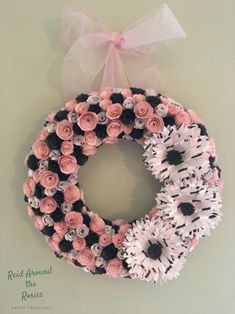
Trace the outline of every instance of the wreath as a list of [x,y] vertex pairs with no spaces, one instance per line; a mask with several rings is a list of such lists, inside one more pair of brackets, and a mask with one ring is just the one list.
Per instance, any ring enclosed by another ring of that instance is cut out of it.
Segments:
[[[164,282],[177,276],[185,263],[188,256],[201,238],[209,235],[211,230],[216,227],[221,219],[221,196],[222,182],[220,178],[220,168],[218,167],[214,141],[209,137],[203,122],[192,110],[188,110],[171,98],[163,96],[152,89],[131,88],[127,89],[113,88],[87,94],[81,94],[65,104],[63,108],[50,114],[25,160],[28,171],[28,177],[23,186],[25,200],[28,204],[28,213],[57,257],[65,259],[69,264],[94,274],[105,274],[112,277],[137,278],[150,282]],[[129,222],[119,218],[113,221],[101,217],[86,205],[83,191],[79,183],[78,171],[97,150],[101,145],[118,143],[122,139],[135,141],[144,147],[144,162],[147,168],[161,184],[161,190],[156,196],[156,205],[142,218]]]

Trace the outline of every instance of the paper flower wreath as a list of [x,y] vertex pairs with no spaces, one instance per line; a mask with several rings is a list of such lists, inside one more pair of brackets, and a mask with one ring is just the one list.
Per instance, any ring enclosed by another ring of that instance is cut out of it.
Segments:
[[[26,158],[25,163],[29,169],[27,179],[23,187],[29,214],[49,245],[58,257],[93,274],[104,274],[116,278],[137,278],[149,282],[161,283],[176,277],[182,268],[188,255],[198,243],[199,239],[210,234],[211,229],[215,228],[221,219],[221,192],[222,186],[214,142],[209,137],[203,122],[192,110],[188,110],[173,100],[155,91],[155,87],[161,88],[156,64],[152,64],[148,49],[159,43],[170,39],[185,38],[186,34],[167,5],[162,5],[159,9],[154,11],[121,32],[110,32],[98,19],[94,19],[79,11],[67,11],[62,18],[62,37],[69,48],[63,63],[61,76],[65,99],[71,99],[58,111],[50,114]],[[120,219],[112,221],[101,217],[86,206],[83,192],[78,179],[79,168],[86,163],[101,145],[117,143],[122,139],[135,141],[144,147],[144,161],[147,168],[161,184],[161,190],[156,196],[156,206],[142,219],[130,222]],[[86,92],[92,90],[92,84],[102,68],[103,72],[101,87],[99,92]],[[130,85],[143,88],[129,88]]]
[[[177,276],[182,268],[190,251],[195,247],[200,238],[210,234],[210,230],[216,227],[221,218],[221,194],[222,184],[213,140],[209,138],[202,120],[191,110],[186,109],[172,99],[163,96],[151,89],[132,88],[128,89],[115,88],[80,95],[68,102],[58,111],[50,114],[25,160],[28,169],[28,177],[24,185],[25,200],[28,204],[28,212],[34,223],[44,236],[46,241],[59,258],[63,258],[71,265],[80,267],[93,274],[105,274],[112,277],[137,278],[150,282],[164,282]],[[89,156],[94,155],[101,145],[117,143],[120,139],[133,140],[144,147],[144,161],[148,169],[162,185],[161,191],[156,197],[156,205],[144,218],[130,222],[120,219],[111,221],[101,217],[86,206],[83,192],[78,179],[79,168],[88,161]]]

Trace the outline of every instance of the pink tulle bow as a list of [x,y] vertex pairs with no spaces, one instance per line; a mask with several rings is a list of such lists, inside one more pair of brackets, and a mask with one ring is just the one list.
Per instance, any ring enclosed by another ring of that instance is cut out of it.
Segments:
[[69,48],[64,60],[62,67],[62,83],[64,91],[64,95],[66,99],[75,96],[80,92],[89,92],[98,73],[103,69],[103,75],[101,88],[110,87],[116,87],[125,88],[131,85],[151,88],[155,88],[161,86],[160,74],[156,66],[151,61],[150,54],[148,48],[157,43],[171,39],[182,38],[187,36],[170,9],[165,3],[159,8],[138,21],[135,25],[127,28],[120,33],[114,32],[108,32],[101,22],[95,19],[89,17],[84,13],[80,11],[69,11],[63,14],[62,21],[62,33],[64,41]]

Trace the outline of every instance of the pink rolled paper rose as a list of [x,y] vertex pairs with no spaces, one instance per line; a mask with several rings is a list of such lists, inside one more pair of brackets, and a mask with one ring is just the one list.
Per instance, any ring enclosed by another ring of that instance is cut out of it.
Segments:
[[27,212],[29,216],[29,217],[34,218],[35,215],[33,211],[32,212],[32,207],[29,205],[27,205]]
[[71,100],[65,103],[65,106],[66,110],[71,111],[73,111],[74,110],[77,103],[75,98],[72,98]]
[[41,230],[44,228],[44,224],[41,217],[36,215],[32,217],[34,222],[34,226],[38,229]]
[[57,174],[51,171],[44,171],[41,176],[40,183],[43,187],[48,188],[53,188],[57,187],[57,186],[59,182],[59,178]]
[[79,114],[83,114],[87,112],[88,112],[89,106],[90,105],[86,102],[82,102],[78,103],[75,107],[75,111]]
[[120,120],[111,120],[108,124],[107,128],[107,132],[110,137],[118,137],[118,136],[122,131],[122,124]]
[[32,176],[35,182],[38,183],[40,180],[42,175],[42,171],[40,169],[36,169],[33,173]]
[[168,115],[173,116],[174,116],[180,111],[179,107],[175,105],[170,103],[170,104],[167,105],[168,109]]
[[141,94],[134,94],[133,97],[136,103],[139,102],[144,101],[145,100],[145,96]]
[[54,224],[54,228],[57,233],[61,235],[63,235],[67,232],[68,228],[67,224],[63,221],[58,221],[60,222],[55,222]]
[[[84,197],[84,192],[80,187],[80,199],[84,202],[85,202]],[[83,212],[86,213],[87,213],[87,211],[86,207],[83,207]]]
[[107,263],[106,268],[107,275],[108,275],[112,277],[117,278],[121,273],[123,269],[122,263],[120,259],[115,258],[113,259],[112,259]]
[[108,118],[112,120],[117,119],[119,118],[123,110],[123,109],[122,105],[118,103],[115,103],[107,107],[107,109],[106,114]]
[[49,152],[50,154],[49,148],[45,142],[41,140],[38,140],[33,146],[33,152],[35,156],[39,159],[46,160],[49,156]]
[[135,105],[134,109],[135,115],[139,118],[147,118],[153,114],[153,109],[152,107],[148,102],[144,101],[140,101]]
[[84,248],[86,249],[81,250],[78,254],[77,260],[81,265],[86,266],[89,268],[90,267],[93,265],[95,258],[95,257],[89,248]]
[[119,143],[119,139],[117,138],[115,138],[107,136],[103,141],[103,143],[108,144],[115,144]]
[[81,196],[79,188],[76,186],[70,185],[72,186],[68,186],[66,190],[64,192],[64,200],[70,203],[74,203],[76,201],[80,199],[80,194]]
[[63,235],[60,234],[56,232],[54,234],[53,232],[52,239],[57,243],[58,243],[63,239]]
[[52,250],[58,253],[60,253],[60,249],[57,242],[52,239],[50,239],[48,243]]
[[101,90],[100,97],[103,99],[109,99],[111,97],[112,93],[112,91],[110,90],[103,90],[102,92]]
[[93,112],[88,112],[81,114],[79,118],[78,117],[78,122],[77,122],[80,127],[83,131],[90,131],[94,130],[98,122],[98,118],[96,114]]
[[120,248],[121,247],[125,237],[124,234],[120,233],[116,234],[115,233],[112,237],[112,241],[114,245],[116,248]]
[[112,105],[112,101],[108,99],[104,99],[100,101],[100,106],[103,111],[107,111],[107,108]]
[[103,234],[101,234],[99,238],[99,244],[103,246],[104,247],[112,243],[112,239],[111,236],[105,233]]
[[93,146],[95,146],[97,143],[97,137],[94,131],[87,131],[89,132],[85,132],[84,139],[86,143],[87,144]]
[[98,234],[102,234],[103,233],[105,228],[105,224],[103,219],[97,215],[93,215],[95,216],[91,219],[89,226],[91,230],[92,231]]
[[59,166],[61,171],[62,172],[66,174],[75,173],[73,172],[77,171],[79,166],[78,165],[75,157],[71,155],[67,156],[61,156],[58,161]]
[[162,117],[156,114],[153,114],[147,118],[146,123],[146,127],[149,131],[154,133],[159,132],[163,129],[164,125],[164,121],[163,121]]
[[89,156],[93,155],[95,154],[97,150],[96,146],[86,145],[85,144],[82,148],[82,151],[84,155]]
[[131,228],[131,226],[128,222],[127,224],[122,224],[119,229],[118,233],[124,234],[128,231],[127,230]]
[[191,241],[189,248],[189,252],[192,252],[199,243],[199,239],[195,236]]
[[72,211],[68,212],[65,216],[65,223],[71,228],[75,228],[83,224],[83,217],[81,213],[79,212]]
[[116,225],[120,227],[122,225],[128,224],[128,221],[123,219],[116,219],[111,222],[115,225]]
[[55,111],[52,112],[48,115],[47,120],[50,122],[54,122],[54,118],[57,112]]
[[136,142],[141,145],[143,146],[145,141],[144,138],[139,138],[141,139],[136,139]]
[[33,178],[32,177],[28,177],[26,181],[24,182],[23,186],[23,190],[24,194],[28,197],[32,197],[34,195],[35,189],[36,184]]
[[72,242],[72,244],[74,249],[75,249],[79,251],[85,249],[86,245],[86,242],[84,238],[78,237]]
[[40,140],[44,141],[47,137],[49,133],[48,134],[47,130],[44,129],[40,131],[38,135],[37,139]]
[[61,153],[65,156],[67,156],[73,153],[74,147],[73,143],[70,141],[63,141],[60,148]]
[[209,152],[210,156],[215,157],[216,157],[216,148],[215,143],[213,139],[210,139],[209,141],[210,145]]
[[125,98],[133,96],[132,95],[132,93],[130,89],[122,89],[121,93]]
[[191,119],[188,113],[188,112],[181,110],[176,114],[175,119],[175,121],[176,125],[189,124],[191,123]]
[[129,134],[130,134],[133,129],[133,126],[131,124],[127,125],[122,124],[122,129],[124,133],[128,135]]
[[174,104],[168,99],[162,96],[161,97],[161,102],[167,106],[168,110],[168,115],[173,116],[177,114],[177,113],[180,109],[179,107]]
[[59,138],[63,140],[70,140],[72,138],[73,134],[73,132],[72,123],[70,122],[66,119],[56,123],[56,133]]
[[150,219],[154,219],[159,215],[157,213],[158,211],[154,206],[150,211],[148,215],[149,215]]
[[40,200],[40,208],[41,212],[49,214],[53,212],[54,212],[57,207],[57,202],[53,199],[55,198],[49,197],[45,197]]

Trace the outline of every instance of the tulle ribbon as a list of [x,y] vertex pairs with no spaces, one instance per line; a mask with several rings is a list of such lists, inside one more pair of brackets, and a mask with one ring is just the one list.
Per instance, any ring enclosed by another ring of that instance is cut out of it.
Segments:
[[134,26],[130,26],[121,32],[108,32],[102,23],[96,19],[87,16],[84,12],[78,11],[68,11],[63,14],[62,19],[62,34],[64,42],[69,48],[62,65],[62,83],[65,98],[70,98],[77,95],[80,92],[87,92],[91,90],[94,81],[101,70],[103,70],[101,88],[110,87],[118,87],[123,88],[131,86],[138,86],[158,89],[161,84],[160,74],[155,64],[151,60],[150,48],[163,41],[167,41],[171,39],[185,38],[186,34],[168,6],[164,4],[156,10],[147,15],[140,20],[136,22]]

